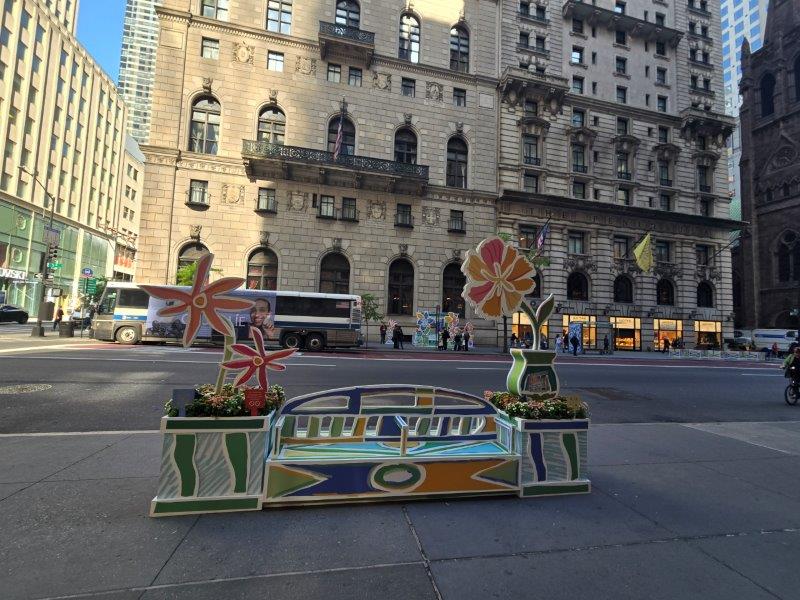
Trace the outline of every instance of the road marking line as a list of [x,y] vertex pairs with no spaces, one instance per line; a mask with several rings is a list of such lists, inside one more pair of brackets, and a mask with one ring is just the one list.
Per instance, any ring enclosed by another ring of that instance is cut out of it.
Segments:
[[7,354],[15,352],[38,351],[48,351],[46,352],[55,351],[77,349],[81,348],[89,350],[93,349],[97,349],[98,343],[88,343],[86,344],[72,344],[60,346],[55,346],[47,348],[42,348],[42,346],[35,346],[0,350],[0,354]]
[[506,371],[509,370],[505,367],[457,367],[456,370],[497,370]]
[[86,436],[109,435],[121,435],[144,434],[156,434],[161,433],[160,430],[127,430],[123,431],[99,431],[77,432],[42,432],[20,433],[6,433],[0,434],[0,438],[17,437],[39,437],[62,436]]
[[751,376],[772,377],[784,377],[784,375],[776,373],[740,373],[740,375],[745,376]]

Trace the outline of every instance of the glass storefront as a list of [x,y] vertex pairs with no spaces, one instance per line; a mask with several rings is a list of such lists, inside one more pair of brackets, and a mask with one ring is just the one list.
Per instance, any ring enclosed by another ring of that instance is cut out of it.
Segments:
[[596,317],[588,315],[574,315],[564,314],[562,317],[562,334],[568,331],[570,323],[580,323],[582,326],[582,343],[584,349],[593,349],[597,347],[597,332]]
[[717,321],[695,321],[694,325],[696,340],[696,348],[702,349],[717,350],[721,349],[722,345],[721,328],[721,322]]
[[[529,316],[521,311],[513,314],[512,325],[512,333],[516,335],[518,339],[524,340],[532,338],[532,327]],[[548,344],[550,344],[548,336],[549,328],[547,322],[540,327],[541,340],[548,340]]]
[[613,329],[613,350],[642,351],[641,330],[641,319],[630,317],[610,317],[610,321]]
[[659,319],[654,319],[654,333],[653,350],[659,350],[663,349],[665,340],[669,341],[670,347],[680,347],[683,341],[683,324],[681,320]]

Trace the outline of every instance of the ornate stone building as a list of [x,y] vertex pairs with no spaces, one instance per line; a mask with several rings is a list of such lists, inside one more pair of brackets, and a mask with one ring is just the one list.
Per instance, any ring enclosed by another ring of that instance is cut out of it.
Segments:
[[741,168],[743,219],[750,224],[741,239],[734,266],[737,288],[741,286],[741,306],[737,310],[741,326],[747,328],[759,327],[796,328],[800,326],[800,189],[800,85],[800,0],[772,0],[769,5],[764,46],[751,54],[747,40],[742,47],[742,77],[740,89],[743,99],[740,115],[742,126],[742,151]]
[[[412,326],[416,309],[461,308],[459,264],[464,251],[497,230],[530,244],[550,218],[545,253],[551,261],[539,276],[545,292],[556,293],[560,311],[550,321],[550,340],[570,321],[584,322],[587,346],[614,332],[618,347],[644,349],[663,337],[716,344],[731,326],[730,256],[721,250],[734,223],[727,219],[725,165],[718,160],[732,121],[722,114],[718,7],[700,11],[661,2],[536,3],[507,0],[384,0],[360,4],[355,0],[165,0],[159,9],[160,29],[150,139],[143,149],[147,159],[138,279],[171,283],[179,265],[211,250],[225,275],[247,274],[249,286],[375,294],[390,317]],[[659,262],[656,275],[636,273],[629,250],[646,231],[655,232]],[[495,343],[499,324],[483,323],[481,335]],[[525,323],[516,318],[516,331],[524,333]]]

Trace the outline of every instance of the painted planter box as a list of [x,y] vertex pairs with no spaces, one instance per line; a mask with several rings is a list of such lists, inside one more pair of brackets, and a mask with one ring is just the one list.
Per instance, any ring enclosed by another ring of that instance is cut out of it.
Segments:
[[512,418],[499,410],[502,419],[514,427],[515,442],[514,448],[520,455],[519,490],[520,497],[590,493],[591,485],[588,476],[588,435],[589,419],[557,420],[535,420]]
[[161,424],[163,439],[160,476],[157,494],[151,504],[150,516],[161,516],[200,513],[257,510],[261,510],[265,457],[272,414],[266,416],[220,417],[162,417]]

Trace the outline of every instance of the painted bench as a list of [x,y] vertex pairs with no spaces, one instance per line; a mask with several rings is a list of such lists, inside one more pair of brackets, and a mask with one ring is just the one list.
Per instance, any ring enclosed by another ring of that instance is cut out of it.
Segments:
[[[524,430],[529,421],[520,422],[500,413],[485,399],[450,389],[402,385],[381,385],[346,388],[315,393],[289,400],[273,418],[266,463],[264,493],[264,505],[344,502],[444,495],[505,494],[538,495],[525,490],[532,484],[550,485],[544,465],[544,447],[538,433]],[[585,476],[586,420],[576,426],[583,431],[583,453],[579,437],[565,444],[566,453],[556,452],[558,484],[550,494],[589,492],[589,486]],[[548,434],[553,435],[558,422],[543,423]],[[575,427],[575,421],[562,423],[563,428]],[[575,450],[569,457],[569,445]]]

